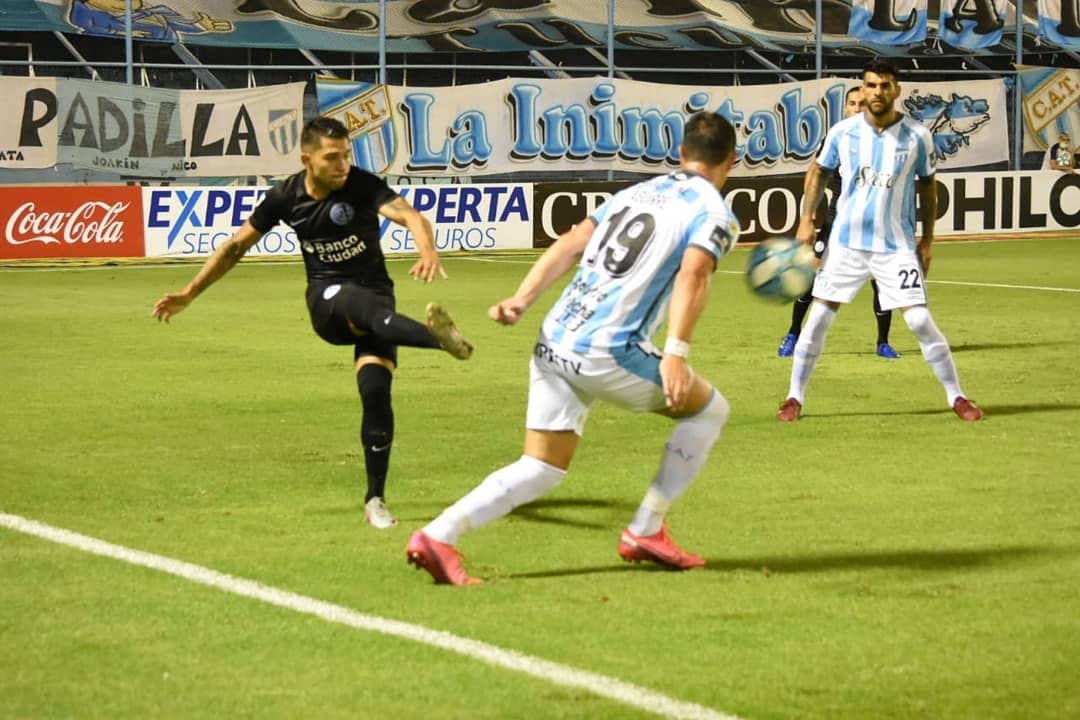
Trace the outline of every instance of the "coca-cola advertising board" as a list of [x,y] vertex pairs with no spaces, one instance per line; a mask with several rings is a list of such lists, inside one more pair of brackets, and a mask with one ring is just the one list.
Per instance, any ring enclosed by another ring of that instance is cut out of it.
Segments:
[[145,256],[141,194],[141,188],[125,186],[94,187],[90,186],[64,187],[18,187],[0,188],[0,259],[124,258]]

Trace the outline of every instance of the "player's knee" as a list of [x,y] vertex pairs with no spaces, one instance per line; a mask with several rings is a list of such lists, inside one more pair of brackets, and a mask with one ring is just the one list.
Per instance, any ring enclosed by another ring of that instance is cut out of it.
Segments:
[[377,400],[385,398],[388,403],[391,394],[392,374],[388,368],[378,363],[369,363],[361,366],[356,375],[359,394],[366,404],[369,400]]
[[387,447],[393,441],[394,429],[394,418],[391,402],[391,388],[392,374],[389,369],[379,364],[370,363],[362,366],[357,373],[357,383],[363,407],[363,420],[361,426],[361,441],[366,448],[374,447],[379,448]]
[[914,334],[920,338],[930,333],[933,325],[932,319],[928,309],[925,305],[917,305],[904,310],[903,315],[905,322]]
[[719,391],[714,390],[712,397],[702,410],[693,418],[701,429],[701,440],[707,447],[711,447],[717,440],[721,434],[730,415],[730,403]]
[[391,402],[391,392],[392,374],[389,369],[382,365],[373,362],[362,366],[357,373],[357,384],[363,407],[363,421],[361,430],[362,440],[366,446],[374,445],[379,446],[384,445],[392,438],[394,418]]
[[723,429],[730,415],[731,408],[728,400],[718,390],[714,390],[710,400],[703,409],[701,414],[711,425],[715,426],[717,434]]

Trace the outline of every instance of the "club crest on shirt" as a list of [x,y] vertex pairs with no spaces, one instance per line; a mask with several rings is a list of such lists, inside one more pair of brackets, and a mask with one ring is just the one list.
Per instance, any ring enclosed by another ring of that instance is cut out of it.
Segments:
[[332,205],[330,211],[330,217],[333,222],[338,225],[343,226],[347,225],[351,222],[355,215],[355,211],[352,206],[344,202],[337,202]]

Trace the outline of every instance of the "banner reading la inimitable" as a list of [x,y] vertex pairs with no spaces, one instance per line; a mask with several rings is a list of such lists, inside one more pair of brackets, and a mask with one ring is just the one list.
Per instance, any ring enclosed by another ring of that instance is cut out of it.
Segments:
[[[656,173],[678,168],[683,125],[692,112],[707,111],[723,115],[736,126],[738,162],[732,175],[779,175],[803,172],[819,149],[829,127],[843,118],[844,93],[858,81],[837,79],[739,87],[692,87],[603,78],[544,80],[510,79],[468,87],[412,88],[319,78],[316,84],[320,113],[340,119],[349,129],[355,164],[372,172],[402,175],[440,176],[611,170]],[[985,165],[1008,160],[1005,84],[998,79],[965,83],[902,83],[901,110],[925,123],[934,135],[940,169]]]

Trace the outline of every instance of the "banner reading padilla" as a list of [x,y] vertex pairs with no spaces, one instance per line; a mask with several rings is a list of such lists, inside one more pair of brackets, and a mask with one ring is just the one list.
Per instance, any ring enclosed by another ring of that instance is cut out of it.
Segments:
[[141,257],[145,255],[140,188],[124,186],[95,187],[91,186],[69,187],[0,187],[0,218],[3,222],[0,244],[0,259],[48,258],[53,259],[98,257],[102,258]]
[[49,168],[57,164],[57,139],[55,98],[56,92],[56,80],[52,78],[30,78],[0,77],[0,95],[8,104],[8,112],[0,112],[0,168]]
[[303,83],[239,90],[200,91],[151,88],[123,84],[57,78],[45,84],[33,79],[9,79],[0,88],[17,103],[16,112],[0,120],[0,138],[13,144],[16,158],[35,148],[35,168],[66,161],[78,168],[98,169],[136,177],[169,177],[251,175],[282,175],[293,171],[299,162],[299,136],[302,124]]

